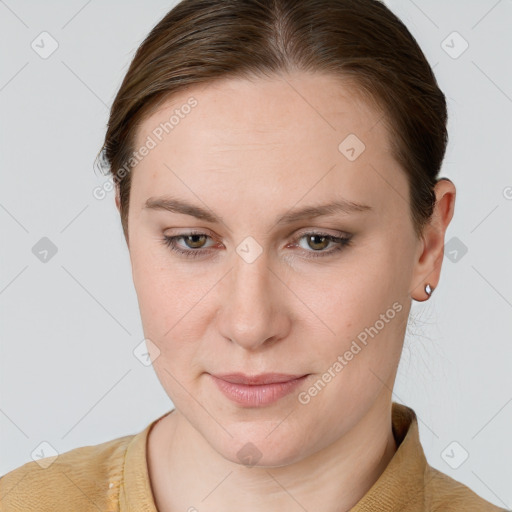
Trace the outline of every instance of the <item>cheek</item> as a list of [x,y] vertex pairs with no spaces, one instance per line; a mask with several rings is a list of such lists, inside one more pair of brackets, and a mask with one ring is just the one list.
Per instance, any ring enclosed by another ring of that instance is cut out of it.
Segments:
[[319,344],[322,361],[335,361],[338,355],[342,355],[349,351],[348,358],[355,362],[351,366],[367,365],[377,360],[382,361],[388,357],[395,358],[399,340],[403,339],[404,327],[408,311],[407,287],[400,268],[407,265],[406,261],[397,261],[397,249],[389,242],[381,239],[375,241],[364,250],[358,251],[357,257],[344,259],[344,264],[331,273],[329,281],[324,288],[320,287],[308,289],[306,296],[310,298],[311,309],[318,315],[317,323],[326,343]]
[[362,328],[371,321],[378,318],[380,313],[384,312],[396,300],[393,282],[396,277],[390,272],[389,261],[384,248],[380,248],[378,258],[365,255],[360,251],[352,257],[346,259],[323,278],[317,287],[307,290],[305,296],[309,297],[308,302],[314,311],[318,311],[320,318],[338,335],[351,332],[355,329]]
[[164,261],[165,247],[159,247],[158,241],[147,239],[134,239],[130,248],[130,253],[132,269],[132,275],[146,337],[160,339],[165,332],[171,328],[181,292],[181,287],[172,276],[170,270]]
[[163,355],[181,360],[187,357],[187,351],[193,352],[196,340],[201,340],[206,323],[204,319],[204,298],[217,280],[213,277],[209,279],[199,279],[196,271],[187,270],[172,262],[165,246],[160,247],[158,241],[149,239],[135,241],[130,251],[131,257],[133,280],[138,300],[144,335],[155,343]]
[[161,258],[146,256],[141,252],[134,260],[133,274],[144,334],[156,347],[157,356],[153,361],[153,368],[159,380],[170,397],[179,397],[183,386],[187,389],[192,389],[192,381],[194,377],[193,368],[198,349],[198,343],[194,340],[201,340],[203,336],[200,331],[200,327],[194,319],[194,305],[198,300],[186,293],[194,288],[180,282],[172,271],[161,264]]

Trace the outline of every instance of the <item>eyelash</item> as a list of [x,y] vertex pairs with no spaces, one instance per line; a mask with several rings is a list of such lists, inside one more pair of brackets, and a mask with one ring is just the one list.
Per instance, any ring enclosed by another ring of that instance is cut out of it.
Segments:
[[[352,236],[346,237],[336,237],[327,233],[315,232],[302,233],[294,242],[295,243],[307,236],[317,236],[325,238],[330,241],[338,244],[336,248],[329,251],[305,251],[314,253],[309,258],[327,257],[339,252],[352,243]],[[161,240],[164,245],[173,251],[188,258],[196,258],[203,255],[205,252],[209,252],[209,250],[199,249],[193,249],[185,250],[179,247],[176,242],[179,239],[195,235],[204,236],[208,236],[206,233],[194,232],[173,236],[164,236]]]

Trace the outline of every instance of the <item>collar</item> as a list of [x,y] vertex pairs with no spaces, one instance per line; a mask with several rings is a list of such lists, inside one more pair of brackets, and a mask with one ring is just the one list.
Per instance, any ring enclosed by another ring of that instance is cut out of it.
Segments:
[[378,479],[354,507],[349,512],[368,512],[372,511],[389,512],[405,510],[412,512],[424,510],[424,479],[428,464],[420,441],[417,418],[414,410],[402,404],[392,402],[392,430],[397,446],[397,450],[388,465]]

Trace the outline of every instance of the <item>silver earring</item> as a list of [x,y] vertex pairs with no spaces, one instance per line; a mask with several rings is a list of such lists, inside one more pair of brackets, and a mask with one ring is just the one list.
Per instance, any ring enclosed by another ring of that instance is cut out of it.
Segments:
[[429,283],[427,283],[425,287],[425,291],[428,296],[429,299],[431,295],[433,291],[433,290]]

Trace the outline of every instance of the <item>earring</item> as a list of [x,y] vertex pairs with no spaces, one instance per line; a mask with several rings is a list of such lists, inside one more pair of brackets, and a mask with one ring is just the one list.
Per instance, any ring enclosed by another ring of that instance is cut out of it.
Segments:
[[425,293],[427,294],[427,298],[425,299],[416,299],[412,298],[418,302],[423,302],[429,299],[431,296],[434,290],[429,283],[427,283],[424,288]]

